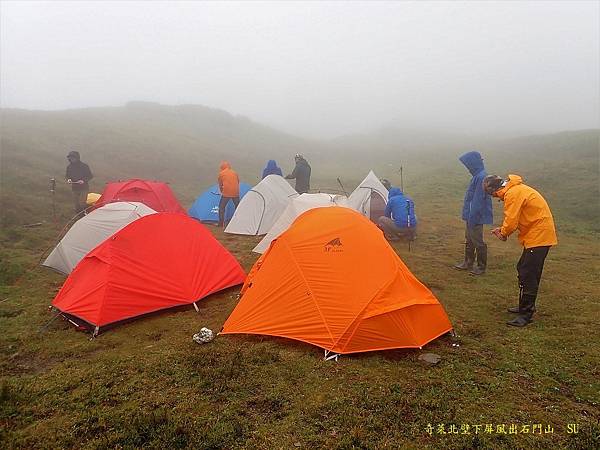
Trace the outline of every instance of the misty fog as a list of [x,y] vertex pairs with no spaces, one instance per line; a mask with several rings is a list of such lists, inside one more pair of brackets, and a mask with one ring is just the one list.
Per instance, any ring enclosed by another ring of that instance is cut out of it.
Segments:
[[464,133],[521,134],[599,127],[599,12],[599,2],[292,2],[49,2],[1,1],[1,104],[2,108],[59,109],[122,105],[135,99],[170,104],[201,104],[229,111],[301,136],[324,138],[369,131],[386,126],[432,128]]

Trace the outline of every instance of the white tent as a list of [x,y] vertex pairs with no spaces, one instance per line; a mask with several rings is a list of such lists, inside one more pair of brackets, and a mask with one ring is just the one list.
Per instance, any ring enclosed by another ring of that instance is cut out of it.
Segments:
[[107,204],[76,221],[42,264],[65,274],[69,274],[86,254],[109,237],[130,223],[143,216],[156,213],[157,212],[142,203],[136,202],[117,202]]
[[257,245],[253,250],[254,252],[263,253],[267,250],[273,240],[275,239],[289,227],[299,215],[308,210],[319,207],[341,206],[348,207],[348,200],[345,196],[323,193],[308,194],[304,193],[290,200],[286,208],[262,240]]
[[348,205],[373,221],[377,221],[378,217],[382,215],[388,200],[388,191],[372,170],[366,177],[350,195],[348,198]]
[[282,176],[276,175],[269,175],[247,192],[240,202],[231,220],[225,230],[226,233],[249,235],[261,235],[267,233],[288,205],[291,199],[299,195]]

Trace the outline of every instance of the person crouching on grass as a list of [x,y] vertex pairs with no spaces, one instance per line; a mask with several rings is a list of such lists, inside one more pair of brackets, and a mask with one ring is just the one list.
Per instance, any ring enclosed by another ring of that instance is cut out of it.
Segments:
[[535,309],[535,304],[545,259],[551,246],[557,245],[557,238],[553,219],[549,206],[541,194],[534,189],[524,184],[521,177],[517,175],[511,175],[505,180],[495,175],[490,175],[483,180],[483,188],[490,195],[498,198],[504,202],[504,218],[502,226],[491,231],[500,241],[505,241],[515,230],[519,230],[519,240],[524,248],[517,265],[519,285],[519,305],[508,309],[509,312],[518,314],[516,318],[507,322],[508,325],[522,327],[531,322]]
[[379,217],[378,222],[379,228],[383,231],[385,236],[388,241],[397,241],[403,239],[410,241],[415,240],[416,236],[417,219],[413,200],[402,192],[400,188],[392,187],[389,191],[389,198],[384,212],[384,216]]

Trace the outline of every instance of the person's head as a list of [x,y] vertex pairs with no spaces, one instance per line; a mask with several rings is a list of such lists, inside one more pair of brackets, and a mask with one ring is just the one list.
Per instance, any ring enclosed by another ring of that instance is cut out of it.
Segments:
[[462,155],[459,159],[465,166],[473,176],[480,172],[484,167],[483,159],[480,153],[476,151],[471,151]]
[[390,181],[386,179],[382,179],[381,181],[384,187],[389,191],[392,187],[392,185]]
[[502,188],[504,180],[500,177],[496,175],[489,175],[483,179],[483,188],[486,193],[492,196],[495,196],[496,192]]
[[67,156],[68,161],[72,163],[72,162],[81,160],[80,159],[80,155],[79,152],[75,151],[70,151]]
[[304,159],[303,155],[302,155],[298,153],[297,153],[294,158],[296,162],[297,162]]
[[231,167],[230,163],[227,161],[222,161],[220,165],[220,170],[230,169]]

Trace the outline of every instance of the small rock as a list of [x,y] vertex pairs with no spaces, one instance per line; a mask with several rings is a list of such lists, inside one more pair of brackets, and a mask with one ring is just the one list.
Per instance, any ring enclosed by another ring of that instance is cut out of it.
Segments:
[[421,354],[418,358],[420,360],[428,363],[434,365],[438,364],[441,360],[441,358],[439,355],[432,353],[423,353],[425,354]]

